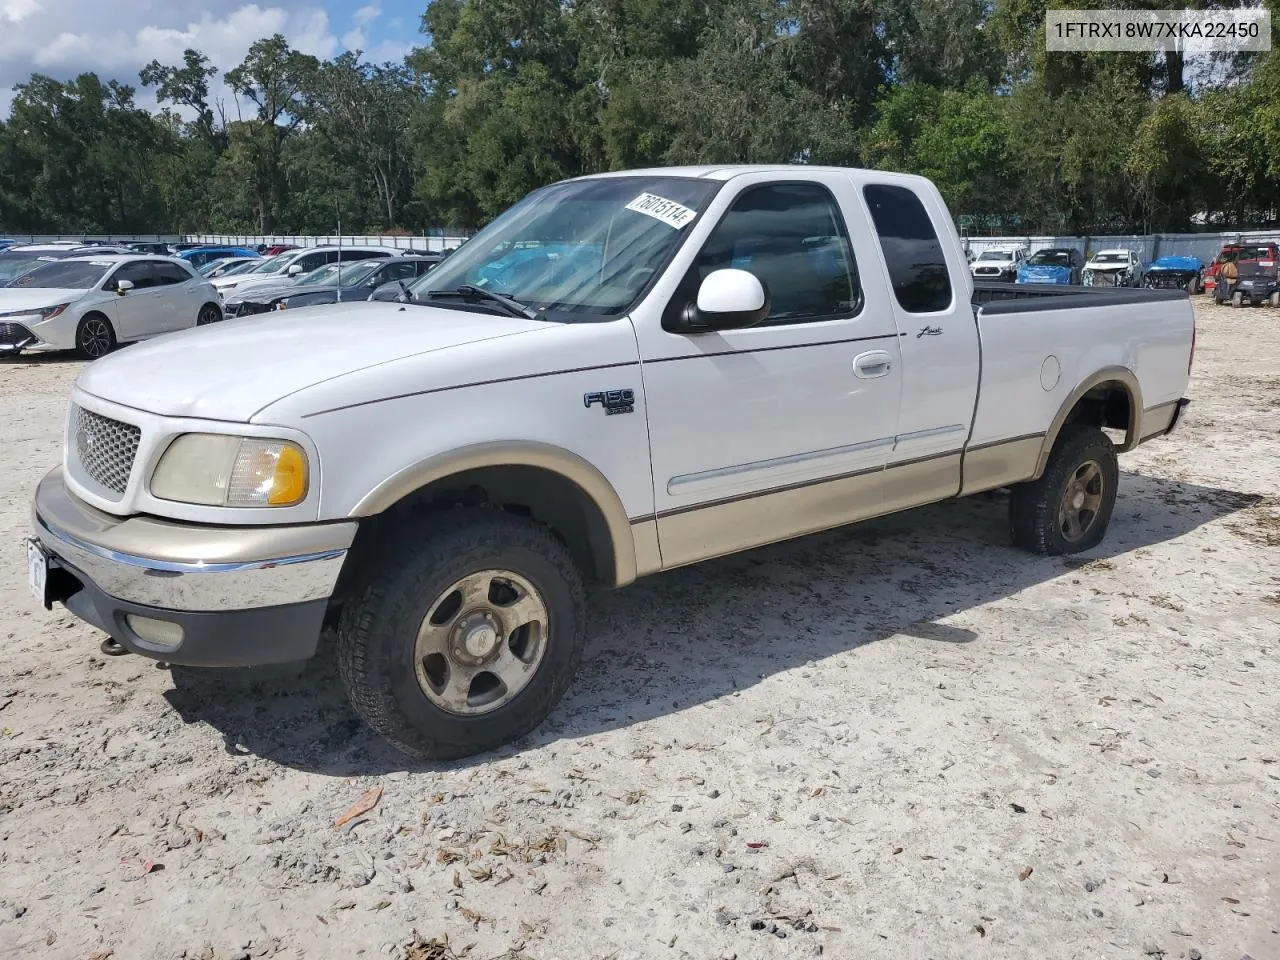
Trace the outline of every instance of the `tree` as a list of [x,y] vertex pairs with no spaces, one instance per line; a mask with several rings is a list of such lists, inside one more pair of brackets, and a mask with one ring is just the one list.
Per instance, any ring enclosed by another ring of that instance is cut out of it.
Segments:
[[314,58],[291,49],[282,34],[253,43],[241,64],[226,74],[227,83],[236,94],[246,98],[256,109],[256,116],[246,119],[241,116],[235,125],[234,141],[254,189],[259,231],[264,234],[273,231],[281,218],[285,203],[285,180],[282,161],[285,143],[297,130],[303,118],[305,107],[304,93],[313,80],[319,62]]
[[317,68],[306,96],[305,117],[342,161],[363,171],[380,198],[384,224],[388,229],[396,226],[400,205],[408,192],[413,150],[408,135],[411,115],[420,95],[413,72],[402,65],[361,63],[356,52],[348,52]]

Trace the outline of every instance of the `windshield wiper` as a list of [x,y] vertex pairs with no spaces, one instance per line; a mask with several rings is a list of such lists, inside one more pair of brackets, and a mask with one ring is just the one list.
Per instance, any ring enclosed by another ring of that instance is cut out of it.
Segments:
[[504,308],[509,315],[543,322],[547,318],[539,311],[522,303],[511,297],[472,285],[459,285],[456,289],[427,291],[421,296],[427,299],[439,297],[458,297],[468,299],[482,299],[498,304]]

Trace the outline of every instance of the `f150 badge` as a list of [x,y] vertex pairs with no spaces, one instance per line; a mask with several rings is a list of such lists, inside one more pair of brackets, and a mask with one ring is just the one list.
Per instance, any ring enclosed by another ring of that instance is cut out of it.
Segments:
[[584,394],[584,406],[590,408],[596,404],[601,405],[607,415],[634,413],[634,391],[630,389],[617,389],[613,390],[591,392]]

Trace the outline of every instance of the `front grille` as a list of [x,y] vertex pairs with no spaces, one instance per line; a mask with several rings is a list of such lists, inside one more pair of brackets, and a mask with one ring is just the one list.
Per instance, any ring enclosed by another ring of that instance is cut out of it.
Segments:
[[125,492],[139,444],[141,431],[138,427],[109,418],[76,406],[73,412],[69,441],[71,451],[87,476],[106,489],[122,497]]
[[34,339],[34,335],[22,324],[5,322],[0,324],[0,345],[13,346]]
[[975,270],[975,275],[986,276],[997,276],[1000,272],[999,268],[987,267],[980,267]]

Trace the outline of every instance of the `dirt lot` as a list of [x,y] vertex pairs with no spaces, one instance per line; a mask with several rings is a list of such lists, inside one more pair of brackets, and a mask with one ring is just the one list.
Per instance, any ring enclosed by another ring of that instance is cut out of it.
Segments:
[[[408,956],[420,960],[784,957],[1280,957],[1280,315],[1202,307],[1193,407],[1179,434],[1122,458],[1123,482],[1109,540],[1085,559],[1033,559],[1007,546],[1003,495],[950,503],[667,575],[593,599],[594,640],[574,691],[535,737],[501,753],[447,766],[410,766],[360,728],[328,671],[254,688],[191,683],[140,657],[104,658],[93,630],[30,600],[21,546],[34,482],[58,459],[66,393],[81,365],[64,360],[0,363],[0,451],[0,633],[0,957],[179,958]],[[372,812],[336,829],[334,820],[372,786],[384,791]]]

